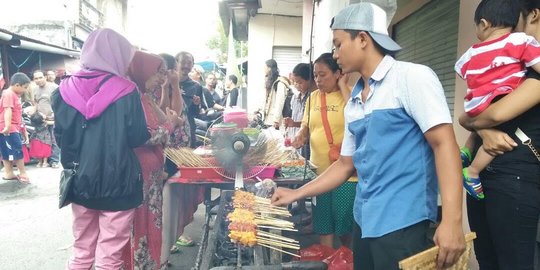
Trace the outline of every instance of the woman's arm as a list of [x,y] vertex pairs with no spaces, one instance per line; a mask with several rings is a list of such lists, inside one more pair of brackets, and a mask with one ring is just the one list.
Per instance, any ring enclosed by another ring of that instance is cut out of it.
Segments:
[[459,119],[460,124],[465,128],[469,130],[473,130],[485,128],[490,128],[515,118],[540,103],[540,80],[533,78],[525,80],[516,90],[491,105],[483,112],[479,115],[473,118],[469,117],[465,114],[461,115]]

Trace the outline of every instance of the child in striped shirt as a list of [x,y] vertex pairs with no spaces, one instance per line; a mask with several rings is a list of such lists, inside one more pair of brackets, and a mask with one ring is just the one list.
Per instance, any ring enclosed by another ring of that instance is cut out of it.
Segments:
[[[485,110],[495,98],[508,94],[515,89],[523,81],[527,67],[532,67],[535,71],[540,72],[540,44],[534,38],[523,33],[512,33],[518,22],[521,6],[520,1],[510,0],[482,0],[478,6],[475,13],[476,35],[481,42],[472,46],[456,63],[455,70],[467,83],[467,91],[464,104],[465,112],[472,117],[476,116]],[[472,133],[465,146],[460,150],[464,168],[463,172],[465,188],[470,195],[477,199],[483,199],[484,195],[479,177],[479,173],[495,158],[480,147],[473,161],[469,150],[474,147],[474,137]]]

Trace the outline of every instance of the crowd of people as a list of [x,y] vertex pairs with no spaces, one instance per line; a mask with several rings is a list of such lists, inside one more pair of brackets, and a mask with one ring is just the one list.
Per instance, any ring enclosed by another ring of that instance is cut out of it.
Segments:
[[[481,269],[533,269],[540,209],[540,157],[538,153],[540,102],[540,42],[540,0],[482,0],[475,12],[476,33],[480,42],[469,49],[456,63],[456,71],[466,82],[468,88],[460,124],[473,132],[462,149],[458,147],[442,85],[434,72],[427,66],[394,60],[394,56],[401,48],[380,25],[386,25],[386,13],[373,3],[353,4],[340,11],[331,22],[334,51],[319,55],[313,63],[299,63],[288,77],[281,76],[275,59],[265,61],[265,81],[260,93],[265,95],[265,105],[254,113],[254,123],[263,128],[282,130],[286,141],[317,167],[317,178],[297,189],[278,188],[272,198],[272,204],[285,205],[295,202],[305,211],[304,198],[312,197],[313,229],[320,237],[320,244],[333,247],[336,236],[343,246],[352,247],[355,269],[397,269],[399,261],[434,245],[439,246],[438,268],[455,264],[465,247],[462,219],[463,188],[467,193],[467,212],[471,230],[477,233],[474,248]],[[218,73],[208,72],[196,65],[192,54],[184,51],[174,56],[167,54],[156,55],[134,49],[127,39],[111,29],[99,29],[90,34],[82,49],[80,62],[82,69],[56,84],[55,72],[34,71],[32,80],[23,73],[15,73],[0,100],[0,146],[4,167],[4,178],[28,182],[22,149],[24,144],[30,144],[30,155],[38,160],[37,167],[77,168],[77,176],[68,193],[73,215],[74,246],[68,269],[163,269],[177,245],[190,245],[193,241],[182,235],[202,199],[202,190],[196,186],[172,184],[168,179],[178,174],[178,167],[163,154],[166,147],[197,147],[197,131],[220,117],[225,109],[237,106],[241,97],[238,77],[230,74],[218,83]],[[29,136],[24,131],[22,114],[28,114],[35,131]],[[352,88],[348,85],[349,74],[357,72],[361,76]],[[438,217],[438,194],[442,203],[442,214]],[[20,170],[15,176],[14,165]]]

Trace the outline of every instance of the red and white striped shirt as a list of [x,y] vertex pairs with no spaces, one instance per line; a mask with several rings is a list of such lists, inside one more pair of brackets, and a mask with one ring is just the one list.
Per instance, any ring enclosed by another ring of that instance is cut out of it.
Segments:
[[479,114],[487,108],[495,97],[509,93],[515,89],[520,84],[524,77],[526,72],[526,68],[534,65],[540,62],[540,43],[534,38],[523,33],[509,33],[497,39],[473,45],[457,62],[455,66],[455,70],[462,78],[466,80],[468,88],[465,98],[465,111],[471,116],[475,116]]

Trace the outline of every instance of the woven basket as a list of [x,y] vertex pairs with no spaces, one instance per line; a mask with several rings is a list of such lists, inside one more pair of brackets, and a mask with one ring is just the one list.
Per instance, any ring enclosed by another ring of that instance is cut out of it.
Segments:
[[[439,250],[436,246],[434,247],[412,256],[399,262],[400,269],[405,270],[427,270],[436,269],[436,263],[437,255]],[[472,247],[473,241],[476,237],[476,233],[472,232],[465,235],[466,244],[466,248],[465,250],[457,262],[451,267],[446,269],[451,270],[467,270]]]

